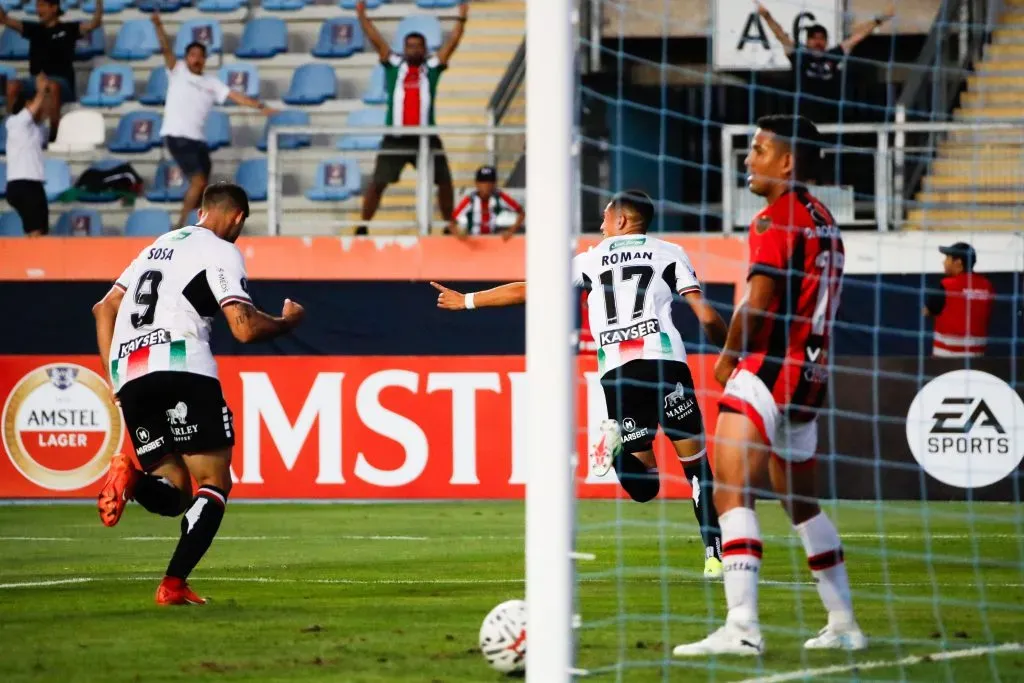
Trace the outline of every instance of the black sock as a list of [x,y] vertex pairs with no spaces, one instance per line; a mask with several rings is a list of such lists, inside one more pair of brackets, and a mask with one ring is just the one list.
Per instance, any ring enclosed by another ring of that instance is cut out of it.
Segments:
[[133,494],[134,499],[149,512],[165,516],[175,517],[183,512],[186,500],[182,491],[169,483],[166,479],[149,474],[143,473],[136,482]]
[[721,560],[721,533],[718,516],[713,500],[713,476],[705,453],[700,459],[684,464],[684,472],[694,491],[692,498],[694,513],[699,525],[701,534],[706,550],[706,557],[715,557]]
[[182,518],[181,527],[181,537],[166,571],[167,576],[186,579],[209,548],[218,530],[224,515],[227,497],[224,492],[214,486],[206,485],[199,488],[196,496]]
[[647,466],[632,454],[624,452],[620,455],[615,457],[613,461],[615,471],[623,488],[635,502],[648,502],[657,496],[660,488],[660,478],[657,471],[649,472]]

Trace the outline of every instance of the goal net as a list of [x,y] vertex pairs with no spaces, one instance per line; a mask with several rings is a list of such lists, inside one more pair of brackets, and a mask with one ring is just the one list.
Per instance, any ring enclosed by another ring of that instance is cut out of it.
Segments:
[[[758,116],[798,112],[821,124],[825,179],[811,191],[832,211],[845,239],[845,277],[828,353],[829,389],[818,418],[817,479],[822,508],[839,530],[857,619],[870,644],[863,652],[804,649],[828,620],[801,540],[765,482],[754,482],[764,552],[760,572],[760,622],[767,652],[761,657],[674,658],[673,647],[702,639],[724,623],[727,612],[722,580],[704,577],[705,547],[693,512],[691,484],[664,433],[654,441],[661,490],[650,502],[636,503],[621,489],[614,471],[601,478],[590,472],[586,454],[607,414],[596,347],[583,332],[575,370],[575,503],[552,509],[572,516],[574,629],[566,639],[574,672],[599,680],[671,680],[702,681],[1019,680],[1024,670],[1024,514],[1020,505],[1024,426],[1020,335],[1024,241],[1019,231],[1024,134],[1015,123],[1024,86],[1018,70],[1024,8],[1013,2],[898,3],[893,19],[881,17],[855,46],[822,56],[803,50],[812,24],[827,29],[827,50],[844,44],[863,21],[885,13],[885,3],[820,0],[765,0],[763,12],[747,0],[604,0],[580,5],[577,100],[579,250],[598,243],[603,208],[614,191],[638,187],[654,197],[657,209],[652,232],[685,248],[706,296],[728,322],[747,286],[747,229],[765,201],[746,190],[744,159]],[[714,380],[715,349],[684,302],[672,314],[686,346],[712,463],[722,387]],[[529,294],[528,324],[561,319],[554,310],[580,293],[548,277],[543,304]],[[558,457],[544,436],[559,431],[558,421],[538,421],[539,406],[531,414],[531,456],[531,487],[545,458]],[[528,154],[537,153],[551,127],[540,124],[528,92]],[[527,545],[527,598],[541,581],[531,551],[561,552],[535,543]],[[551,388],[538,366],[529,368],[532,401]],[[531,515],[528,491],[528,539],[561,522]],[[769,14],[798,45],[793,61],[766,19]],[[531,650],[536,642],[546,606],[531,605]],[[529,251],[528,278],[543,279],[543,254]],[[528,352],[536,361],[545,336],[528,331]],[[793,77],[793,69],[818,69],[817,82]],[[543,172],[529,166],[529,192]],[[836,81],[821,87],[822,68]]]

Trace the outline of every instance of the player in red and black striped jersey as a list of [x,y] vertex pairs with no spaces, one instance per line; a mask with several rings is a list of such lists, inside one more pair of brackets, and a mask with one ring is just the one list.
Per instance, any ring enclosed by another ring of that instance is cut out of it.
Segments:
[[726,344],[715,368],[715,378],[725,386],[715,437],[715,501],[722,533],[724,582],[728,608],[727,624],[700,642],[675,647],[675,656],[700,656],[721,654],[760,655],[764,650],[757,605],[757,586],[762,554],[761,536],[754,508],[757,484],[768,474],[804,546],[828,619],[828,625],[804,644],[804,648],[860,650],[867,642],[854,617],[838,531],[816,502],[814,455],[817,447],[816,411],[824,402],[828,378],[831,328],[839,301],[845,253],[840,232],[828,209],[810,193],[806,183],[814,181],[820,156],[820,138],[814,123],[803,117],[773,116],[760,119],[746,160],[749,188],[769,204],[753,220],[749,232],[750,258],[747,293],[732,319]]

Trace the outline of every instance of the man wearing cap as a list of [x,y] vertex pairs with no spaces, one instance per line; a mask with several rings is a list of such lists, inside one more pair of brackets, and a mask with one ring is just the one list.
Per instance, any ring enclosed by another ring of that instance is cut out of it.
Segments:
[[506,193],[497,188],[497,174],[494,166],[481,166],[475,173],[475,190],[465,195],[456,208],[448,230],[459,236],[496,234],[500,231],[504,239],[508,239],[520,229],[525,219],[525,213],[521,205]]
[[36,93],[36,75],[45,74],[49,82],[57,86],[48,96],[49,136],[51,143],[56,137],[62,104],[76,101],[74,60],[76,41],[102,25],[103,9],[103,0],[96,0],[94,15],[90,20],[83,22],[60,22],[62,12],[59,0],[36,0],[35,6],[40,21],[21,21],[8,16],[0,6],[0,23],[23,36],[29,43],[29,70],[32,77],[27,79],[13,79],[7,83],[7,112],[11,113],[14,104],[23,92],[26,100],[32,100]]
[[983,355],[986,347],[989,322],[994,296],[994,290],[989,280],[983,275],[974,272],[976,253],[972,246],[962,241],[949,246],[940,247],[939,251],[946,256],[943,265],[945,277],[940,281],[941,288],[927,298],[924,315],[935,319],[933,355],[937,357],[978,357]]

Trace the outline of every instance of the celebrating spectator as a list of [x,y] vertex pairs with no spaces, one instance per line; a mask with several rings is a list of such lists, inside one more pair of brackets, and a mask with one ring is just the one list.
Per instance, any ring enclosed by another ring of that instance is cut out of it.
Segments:
[[450,231],[460,235],[480,235],[495,234],[501,230],[504,239],[508,239],[520,229],[525,219],[525,213],[520,205],[506,193],[498,189],[496,169],[492,166],[482,166],[476,172],[475,180],[476,188],[462,199],[455,211],[454,217],[449,226]]
[[856,46],[871,34],[877,28],[893,17],[896,12],[891,2],[886,11],[869,20],[854,26],[850,35],[837,46],[828,49],[828,30],[818,23],[806,29],[806,43],[799,47],[764,6],[758,3],[758,12],[783,46],[793,66],[793,87],[795,94],[809,96],[799,99],[798,113],[820,122],[837,121],[836,104],[841,96],[841,75],[846,58]]
[[[462,37],[468,14],[468,4],[464,2],[459,7],[457,24],[437,54],[429,55],[425,36],[415,31],[405,36],[403,55],[394,54],[367,15],[364,1],[357,4],[357,15],[364,33],[377,51],[386,74],[387,94],[387,108],[386,125],[398,129],[411,126],[435,126],[435,102],[438,83]],[[397,181],[407,163],[416,164],[419,139],[416,135],[402,135],[399,129],[395,134],[384,136],[376,163],[372,179],[363,196],[362,219],[369,222],[376,213],[382,196],[387,186]],[[434,157],[434,177],[441,214],[446,221],[451,221],[454,198],[451,174],[440,138],[432,134],[428,143]],[[366,234],[366,224],[357,229],[357,234]]]
[[[91,19],[82,23],[58,21],[62,14],[59,0],[36,0],[36,10],[40,21],[21,21],[9,17],[0,6],[0,23],[21,34],[29,43],[29,70],[33,77],[43,74],[47,74],[47,80],[59,86],[51,95],[46,106],[50,122],[49,140],[54,141],[57,132],[62,104],[76,101],[74,61],[76,43],[79,39],[102,25],[103,0],[96,0],[95,11]],[[18,99],[19,94],[24,91],[26,98],[32,99],[36,95],[34,78],[8,81],[6,92],[8,112],[13,114],[13,105]]]
[[48,201],[45,189],[45,167],[43,149],[46,139],[46,128],[40,123],[49,113],[48,108],[56,106],[53,99],[57,86],[49,82],[45,74],[38,73],[33,86],[34,97],[28,102],[25,90],[19,92],[13,105],[13,113],[5,122],[7,133],[7,201],[20,217],[26,234],[30,236],[46,235],[49,228]]
[[935,318],[933,355],[944,357],[975,357],[984,355],[995,289],[984,275],[974,272],[976,253],[972,246],[962,241],[938,250],[945,256],[943,267],[945,277],[941,281],[939,289],[927,297],[923,315]]
[[177,60],[158,13],[154,11],[151,18],[156,30],[169,77],[164,116],[160,133],[171,156],[189,180],[177,226],[184,226],[191,211],[198,207],[209,178],[212,165],[204,131],[206,120],[215,104],[222,104],[229,99],[239,105],[257,109],[267,116],[275,112],[263,103],[235,91],[216,77],[204,74],[207,53],[204,43],[192,42],[186,47],[184,61]]

